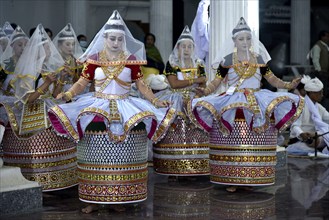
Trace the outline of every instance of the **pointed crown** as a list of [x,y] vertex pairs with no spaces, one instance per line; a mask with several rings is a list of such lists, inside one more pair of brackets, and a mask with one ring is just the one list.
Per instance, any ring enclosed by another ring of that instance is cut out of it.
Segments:
[[113,32],[119,32],[124,34],[125,32],[125,27],[120,15],[118,11],[116,9],[112,14],[108,21],[107,22],[105,26],[105,30],[104,33]]
[[10,23],[7,21],[6,21],[3,27],[3,30],[7,36],[12,34],[14,30]]
[[250,32],[251,32],[251,30],[249,26],[247,24],[244,18],[242,17],[241,17],[238,23],[234,29],[233,28],[232,34],[234,38],[238,33],[243,31]]
[[191,34],[189,27],[186,25],[183,31],[178,40],[178,42],[181,42],[183,40],[191,40],[194,44],[194,40]]
[[28,39],[28,37],[21,28],[20,26],[17,26],[11,37],[11,43],[12,43],[19,39],[23,38]]
[[66,25],[66,26],[59,34],[58,40],[62,40],[75,39],[75,37],[72,29],[72,25],[70,23]]
[[40,41],[38,45],[41,45],[47,42],[48,41],[48,37],[44,35],[46,35],[46,34],[44,30],[42,25],[40,23],[37,27],[36,33],[34,34],[38,34],[41,38],[41,43]]

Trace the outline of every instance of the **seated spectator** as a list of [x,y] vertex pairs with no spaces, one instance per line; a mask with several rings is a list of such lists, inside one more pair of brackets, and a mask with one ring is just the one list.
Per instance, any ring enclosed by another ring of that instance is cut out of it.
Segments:
[[155,45],[155,43],[156,39],[154,34],[150,33],[149,33],[145,35],[144,40],[145,47],[146,51],[147,61],[147,67],[151,67],[155,68],[159,70],[159,74],[163,74],[164,67],[164,63],[160,53],[158,49]]
[[51,40],[53,39],[53,33],[49,28],[45,28],[45,30]]
[[304,76],[302,80],[305,84],[304,88],[306,92],[305,99],[305,106],[301,115],[297,121],[293,123],[290,129],[290,140],[288,144],[287,150],[288,154],[297,155],[303,155],[314,156],[315,152],[316,147],[318,156],[329,158],[329,152],[328,148],[329,138],[329,134],[324,134],[329,131],[329,112],[319,103],[323,97],[323,83],[317,78],[312,78]]
[[87,37],[85,35],[81,34],[77,36],[77,39],[83,51],[84,52],[85,52],[88,46]]

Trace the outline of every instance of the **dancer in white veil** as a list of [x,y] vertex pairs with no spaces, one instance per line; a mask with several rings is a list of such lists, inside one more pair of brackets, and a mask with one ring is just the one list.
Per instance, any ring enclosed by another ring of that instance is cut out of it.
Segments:
[[1,57],[8,44],[9,40],[9,39],[3,30],[0,27],[0,57]]
[[[83,94],[75,101],[53,107],[48,113],[55,130],[59,135],[68,137],[78,142],[79,190],[79,199],[92,204],[81,210],[85,213],[89,213],[98,209],[97,204],[116,204],[115,208],[118,209],[118,204],[131,203],[144,201],[147,197],[147,137],[155,142],[161,140],[175,116],[175,110],[169,107],[169,101],[156,99],[151,89],[147,87],[143,80],[143,75],[139,67],[147,62],[143,43],[133,37],[117,10],[115,10],[107,21],[97,34],[83,55],[77,60],[85,65],[78,81],[66,92],[59,94],[57,98],[69,101],[84,90],[89,82],[95,82],[95,92]],[[135,82],[139,90],[145,99],[129,96],[132,82]]]
[[58,85],[57,80],[64,65],[64,61],[40,23],[36,30],[27,44],[15,68],[12,80],[11,79],[10,84],[15,93],[16,102],[14,106],[4,105],[8,116],[10,126],[6,131],[3,141],[4,161],[7,165],[21,167],[22,173],[27,179],[39,182],[44,191],[49,191],[58,190],[76,185],[77,184],[76,167],[76,148],[75,143],[67,139],[58,136],[53,132],[48,120],[47,113],[48,108],[54,105],[58,100],[54,99],[53,92]]
[[[269,83],[277,88],[294,89],[302,79],[298,78],[291,82],[285,82],[276,77],[269,68],[268,63],[271,59],[265,47],[254,35],[244,19],[240,18],[239,22],[229,35],[226,45],[219,52],[212,66],[217,68],[216,78],[205,88],[196,89],[208,96],[194,99],[192,103],[193,113],[201,127],[210,133],[210,153],[211,181],[220,184],[249,186],[256,185],[268,185],[274,183],[274,175],[277,138],[277,132],[285,129],[298,118],[302,111],[304,103],[302,98],[294,94],[286,92],[273,92],[261,88],[261,80],[263,76]],[[218,87],[223,80],[228,81],[229,89],[221,95],[217,94],[211,95]],[[262,147],[268,148],[266,155],[267,163],[251,159],[260,155],[265,156]],[[235,162],[247,154],[250,156],[250,161]],[[231,187],[228,191],[235,191],[237,187]],[[262,173],[265,168],[268,172]],[[254,171],[249,173],[250,168]],[[237,159],[231,160],[233,156]]]
[[21,26],[17,26],[15,30],[11,36],[9,43],[0,59],[0,61],[1,67],[3,72],[4,70],[4,77],[2,83],[2,90],[4,94],[14,94],[14,92],[10,86],[10,82],[14,75],[14,71],[17,63],[23,52],[29,40],[28,36],[25,33],[20,27]]
[[[10,40],[3,54],[0,58],[0,85],[1,89],[0,94],[1,94],[0,99],[0,126],[2,131],[1,139],[4,132],[4,128],[8,123],[8,117],[4,108],[3,105],[8,106],[14,107],[14,102],[17,100],[14,96],[14,91],[9,84],[14,75],[14,70],[18,61],[21,56],[24,49],[29,39],[22,29],[18,25],[15,30],[11,36]],[[20,111],[15,111],[15,115],[18,116],[20,115]],[[0,154],[2,154],[2,150],[0,150]]]
[[154,145],[154,150],[153,159],[155,171],[160,174],[169,175],[169,181],[176,181],[180,179],[192,179],[190,178],[177,178],[180,176],[196,176],[209,174],[208,141],[208,136],[205,132],[198,128],[193,124],[194,117],[188,109],[190,109],[191,100],[197,96],[194,90],[197,86],[205,87],[206,79],[206,74],[203,60],[198,58],[195,52],[195,43],[188,26],[185,26],[173,49],[166,66],[164,74],[169,82],[170,88],[156,93],[157,97],[162,100],[169,100],[173,103],[173,107],[179,112],[172,127],[167,133],[164,139],[160,142]]
[[[73,28],[71,24],[69,23],[54,37],[53,42],[55,46],[61,55],[65,62],[64,68],[62,71],[61,78],[57,79],[59,84],[58,89],[54,94],[55,98],[60,92],[65,92],[77,81],[81,73],[83,65],[77,63],[77,60],[83,53],[82,49],[78,41],[77,37]],[[86,92],[87,92],[89,88],[88,86]]]

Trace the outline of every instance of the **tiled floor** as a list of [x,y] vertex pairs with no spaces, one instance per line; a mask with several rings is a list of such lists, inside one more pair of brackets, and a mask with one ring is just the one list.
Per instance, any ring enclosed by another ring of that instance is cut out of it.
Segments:
[[329,159],[320,159],[316,160],[300,158],[288,158],[288,164],[286,169],[277,170],[277,179],[276,184],[272,186],[255,188],[253,192],[239,191],[232,193],[226,192],[223,186],[211,184],[208,177],[197,178],[197,180],[183,181],[176,183],[168,182],[167,177],[158,175],[153,173],[152,167],[149,168],[149,190],[148,199],[142,203],[126,205],[126,211],[121,213],[111,210],[107,206],[103,207],[97,212],[89,214],[83,214],[80,210],[85,204],[78,200],[77,191],[77,187],[55,192],[48,193],[44,193],[43,202],[43,210],[31,214],[19,216],[15,216],[3,218],[7,220],[38,219],[46,220],[101,219],[187,219],[191,220],[198,219],[248,219],[252,220],[257,219],[292,219],[329,220]]

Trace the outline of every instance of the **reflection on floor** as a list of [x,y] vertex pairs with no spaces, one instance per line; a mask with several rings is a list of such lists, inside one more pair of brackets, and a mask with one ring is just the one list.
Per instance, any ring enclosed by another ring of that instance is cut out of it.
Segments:
[[257,219],[294,219],[324,219],[329,220],[329,159],[316,160],[300,158],[288,158],[288,164],[287,168],[278,170],[276,184],[272,186],[254,188],[252,192],[241,190],[231,193],[226,192],[224,186],[211,184],[208,177],[190,178],[181,179],[177,182],[168,182],[167,176],[161,176],[154,173],[151,166],[149,169],[149,190],[148,199],[142,203],[125,205],[127,211],[123,212],[117,212],[105,206],[100,207],[99,211],[89,214],[83,214],[80,210],[86,204],[79,201],[77,194],[77,187],[55,192],[44,193],[43,200],[43,210],[27,215],[6,217],[5,220],[40,219],[44,220],[61,219],[69,220],[78,219],[186,219],[192,220],[197,219],[248,219],[252,220]]

